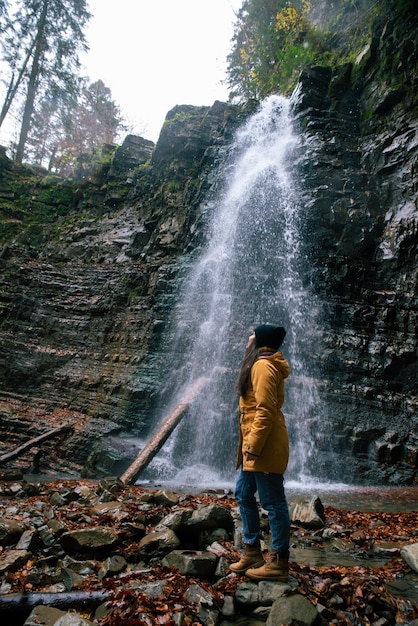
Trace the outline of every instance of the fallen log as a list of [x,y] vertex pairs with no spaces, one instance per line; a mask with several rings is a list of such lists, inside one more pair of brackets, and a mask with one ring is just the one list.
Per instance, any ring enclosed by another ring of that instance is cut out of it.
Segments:
[[194,398],[200,391],[207,382],[207,379],[202,377],[198,379],[182,400],[174,409],[165,420],[136,458],[135,460],[122,475],[119,479],[126,484],[130,484],[134,483],[140,472],[146,467],[161,448],[183,416],[185,412]]
[[73,426],[68,424],[63,426],[55,428],[45,433],[34,438],[19,446],[10,452],[3,454],[0,458],[0,465],[21,455],[29,449],[47,440],[57,436],[66,432],[73,429]]
[[89,591],[78,590],[74,591],[54,593],[42,592],[38,592],[7,594],[0,594],[0,615],[3,624],[6,618],[15,620],[19,618],[26,619],[30,613],[36,606],[41,605],[52,607],[65,611],[71,609],[94,609],[104,602],[109,598],[110,592],[105,590]]

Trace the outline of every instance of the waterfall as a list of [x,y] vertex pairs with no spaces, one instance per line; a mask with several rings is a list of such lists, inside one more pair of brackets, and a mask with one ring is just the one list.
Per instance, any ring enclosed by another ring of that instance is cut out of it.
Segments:
[[211,216],[206,244],[184,273],[181,290],[171,324],[173,342],[164,359],[168,365],[161,396],[171,401],[157,408],[160,422],[198,377],[208,377],[206,386],[146,472],[147,477],[187,484],[232,482],[235,475],[235,461],[238,427],[238,401],[234,386],[249,335],[256,324],[269,322],[285,326],[287,333],[282,349],[291,366],[291,375],[287,383],[284,409],[291,441],[291,457],[287,475],[288,479],[302,481],[316,474],[315,458],[319,439],[316,424],[326,418],[316,381],[319,376],[312,354],[315,345],[320,307],[306,282],[306,275],[302,241],[303,212],[293,170],[298,141],[292,129],[289,100],[280,96],[270,96],[237,132],[228,153],[215,173],[216,191],[207,199],[206,212]]

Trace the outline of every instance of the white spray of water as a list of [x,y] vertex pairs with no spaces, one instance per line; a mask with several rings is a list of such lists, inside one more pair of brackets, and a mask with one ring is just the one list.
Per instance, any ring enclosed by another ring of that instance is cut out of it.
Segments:
[[227,482],[233,479],[237,430],[237,398],[234,385],[249,333],[258,323],[271,322],[286,326],[287,334],[282,350],[290,362],[292,373],[286,389],[285,411],[291,440],[291,459],[287,475],[293,480],[304,481],[314,476],[315,426],[318,418],[325,420],[315,380],[315,364],[309,361],[311,343],[314,339],[319,307],[314,297],[304,285],[304,264],[300,226],[303,220],[297,189],[291,172],[297,139],[292,130],[288,100],[280,96],[271,96],[237,133],[231,149],[214,177],[218,191],[207,201],[207,212],[212,211],[206,245],[184,276],[183,287],[173,317],[174,340],[171,353],[166,358],[168,365],[164,396],[172,402],[158,408],[160,422],[199,376],[208,377],[208,383],[161,452],[148,468],[147,475],[157,479],[202,484]]

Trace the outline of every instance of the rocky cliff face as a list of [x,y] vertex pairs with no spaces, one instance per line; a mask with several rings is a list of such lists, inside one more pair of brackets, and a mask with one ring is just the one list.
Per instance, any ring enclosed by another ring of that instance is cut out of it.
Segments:
[[[216,185],[212,174],[220,154],[247,110],[217,102],[211,107],[176,106],[168,115],[157,144],[130,136],[107,163],[74,186],[26,169],[17,171],[0,155],[0,192],[5,244],[2,250],[0,375],[1,385],[1,453],[62,422],[74,423],[74,431],[63,440],[46,445],[43,466],[48,469],[116,473],[120,467],[118,459],[132,457],[135,450],[121,449],[115,434],[141,432],[158,391],[161,364],[157,349],[176,296],[178,278],[187,257],[201,244],[206,220],[205,193]],[[336,68],[307,68],[293,99],[295,122],[303,138],[296,159],[303,183],[307,256],[310,261],[309,281],[324,306],[318,379],[325,390],[330,418],[347,479],[368,483],[414,483],[418,464],[417,375],[417,140],[417,33],[415,21],[406,14],[401,19],[376,21],[368,43],[355,63]]]
[[[59,424],[69,422],[75,425],[74,433],[60,445],[51,444],[44,456],[44,465],[56,470],[73,468],[76,472],[87,462],[92,471],[115,471],[111,441],[105,443],[107,457],[103,461],[100,447],[96,455],[95,447],[102,437],[125,431],[135,434],[143,425],[158,388],[158,360],[152,357],[163,325],[171,310],[176,291],[176,280],[185,252],[197,246],[202,234],[201,212],[207,179],[215,158],[215,147],[228,141],[233,127],[239,123],[240,114],[236,107],[217,102],[211,107],[175,107],[168,115],[157,144],[130,135],[109,162],[76,185],[70,185],[26,169],[16,171],[5,157],[1,163],[0,193],[5,244],[2,251],[0,376],[1,384],[1,437],[3,451]],[[139,379],[138,368],[148,355],[151,363]],[[118,459],[120,452],[116,443],[114,455]],[[15,237],[8,235],[13,226]]]
[[310,244],[307,253],[312,262],[311,283],[324,304],[322,375],[328,386],[327,402],[335,431],[344,434],[341,440],[341,452],[355,477],[372,483],[384,480],[395,484],[414,480],[418,461],[417,456],[417,239],[418,214],[417,183],[417,103],[416,90],[418,50],[415,24],[411,14],[405,13],[402,20],[379,19],[374,22],[370,38],[355,63],[336,68],[310,68],[300,77],[300,93],[294,104],[297,123],[304,138],[299,163],[305,190],[307,240]]

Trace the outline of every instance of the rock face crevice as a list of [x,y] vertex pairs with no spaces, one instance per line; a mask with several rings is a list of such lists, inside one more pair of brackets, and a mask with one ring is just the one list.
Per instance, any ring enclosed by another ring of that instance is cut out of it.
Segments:
[[[254,105],[238,106],[217,102],[211,107],[178,106],[169,112],[156,146],[145,139],[129,136],[106,164],[74,183],[55,180],[26,168],[16,170],[3,154],[0,161],[0,198],[2,229],[0,296],[0,416],[1,452],[64,421],[75,422],[74,432],[58,443],[46,445],[44,467],[50,470],[81,469],[93,474],[120,472],[136,452],[120,445],[120,433],[143,437],[149,427],[147,419],[157,399],[161,382],[167,326],[184,269],[203,243],[211,209],[206,196],[217,188],[216,169],[236,129]],[[295,125],[301,140],[293,158],[301,179],[306,254],[309,270],[303,278],[322,304],[318,357],[317,381],[325,395],[331,431],[339,437],[324,437],[324,443],[337,449],[346,480],[369,484],[414,484],[418,464],[417,381],[417,253],[418,208],[417,151],[417,22],[406,13],[376,19],[367,44],[355,62],[333,68],[307,67],[292,98]]]

